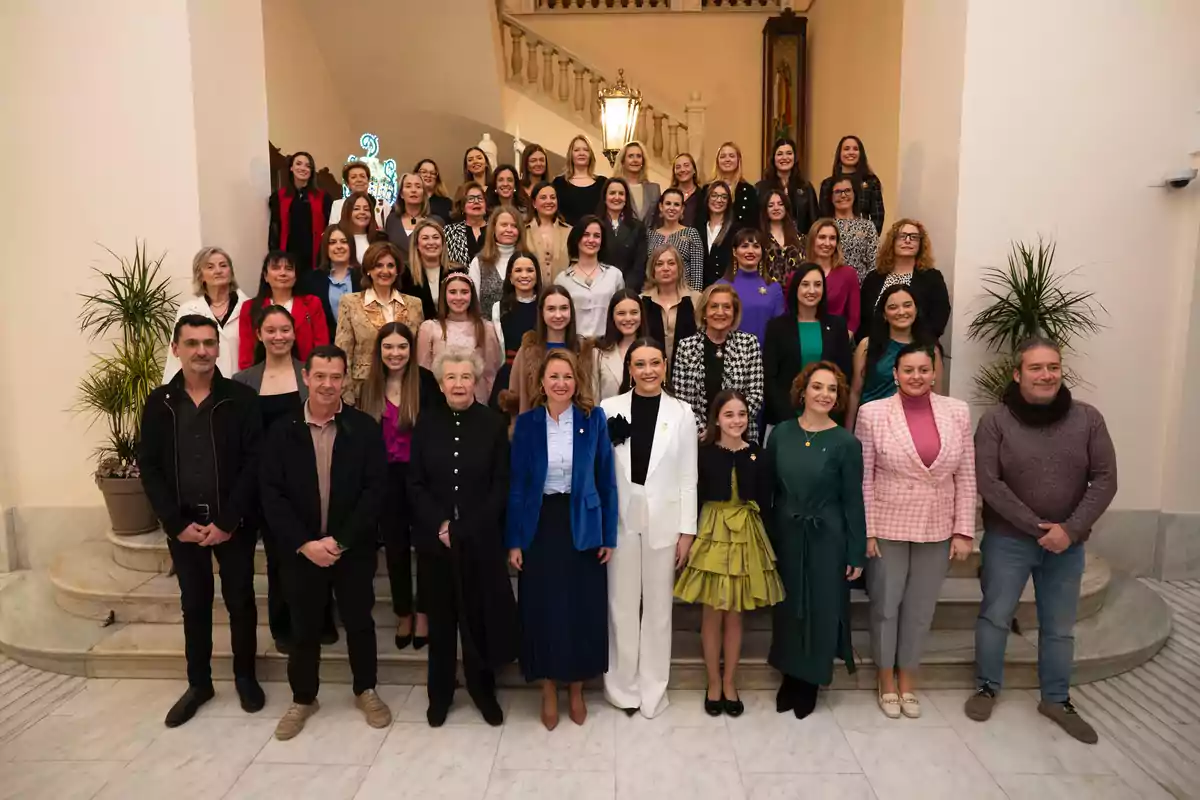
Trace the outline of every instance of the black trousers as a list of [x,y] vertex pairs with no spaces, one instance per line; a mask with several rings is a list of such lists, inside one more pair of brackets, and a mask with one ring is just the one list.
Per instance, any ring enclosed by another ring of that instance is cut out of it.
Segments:
[[[381,523],[394,613],[401,618],[410,616],[414,612],[413,589],[413,571],[411,533],[406,490],[406,477],[409,466],[406,462],[389,463],[389,491],[387,511]],[[415,610],[420,613],[427,612],[421,590],[421,583],[418,579],[415,606]]]
[[[431,707],[449,707],[452,703],[456,685],[456,670],[458,649],[459,625],[464,624],[459,607],[450,550],[442,554],[418,553],[418,579],[425,595],[429,625],[428,698]],[[468,693],[477,702],[495,696],[495,674],[481,662],[471,648],[463,648],[463,667]]]
[[[292,641],[291,614],[283,584],[282,567],[283,561],[292,555],[283,548],[265,523],[262,528],[262,539],[265,553],[268,596],[268,625],[273,639],[288,643]],[[323,637],[331,638],[337,634],[334,619],[334,605],[331,589],[322,630]]]
[[214,597],[213,556],[218,561],[222,595],[229,614],[233,655],[233,669],[235,677],[255,677],[255,668],[257,612],[254,590],[254,553],[257,537],[240,530],[223,544],[209,547],[168,538],[168,546],[180,588],[188,682],[193,687],[211,686],[212,624],[212,614]]
[[310,704],[318,697],[319,685],[320,639],[332,589],[345,630],[355,695],[376,687],[377,653],[372,609],[375,601],[373,581],[377,563],[375,548],[368,546],[349,550],[331,567],[319,567],[299,552],[284,556],[284,587],[291,612],[293,641],[288,660],[288,676],[295,703]]

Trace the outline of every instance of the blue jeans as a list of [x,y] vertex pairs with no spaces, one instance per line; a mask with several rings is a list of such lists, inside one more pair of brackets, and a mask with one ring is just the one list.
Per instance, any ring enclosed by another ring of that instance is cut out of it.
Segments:
[[1043,549],[1035,538],[985,534],[981,544],[983,597],[975,628],[976,682],[978,687],[988,686],[998,691],[1002,684],[1005,649],[1012,621],[1022,592],[1031,574],[1033,578],[1039,629],[1038,652],[1038,673],[1042,701],[1061,704],[1069,698],[1069,683],[1073,662],[1074,628],[1085,558],[1083,544],[1076,543],[1059,555]]

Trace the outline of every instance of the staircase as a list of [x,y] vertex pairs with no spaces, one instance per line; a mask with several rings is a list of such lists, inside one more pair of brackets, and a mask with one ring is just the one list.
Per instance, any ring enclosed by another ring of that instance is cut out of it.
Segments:
[[[47,573],[20,572],[0,586],[0,651],[35,667],[54,672],[93,677],[183,677],[186,671],[177,579],[168,575],[170,559],[162,532],[136,536],[100,535],[61,555]],[[1089,556],[1082,584],[1076,639],[1075,681],[1085,683],[1116,675],[1144,663],[1162,648],[1171,630],[1170,612],[1160,596],[1141,582],[1113,574],[1101,558]],[[966,562],[953,564],[941,594],[922,668],[922,684],[929,688],[961,688],[973,685],[973,626],[980,599],[977,552]],[[379,678],[382,683],[423,684],[426,678],[425,651],[396,651],[391,640],[396,623],[382,557],[375,581],[375,616],[379,646]],[[700,607],[677,603],[674,618],[672,688],[703,688],[705,677],[699,639]],[[1020,632],[1011,634],[1006,659],[1006,685],[1016,688],[1036,687],[1036,614],[1031,585],[1022,596],[1017,618]],[[779,678],[766,662],[770,633],[770,611],[748,613],[740,680],[745,688],[774,688]],[[852,628],[858,673],[835,670],[834,688],[874,687],[875,671],[870,660],[867,627],[868,599],[857,590],[852,596]],[[228,625],[217,578],[214,607],[214,671],[217,678],[231,677],[232,661]],[[259,626],[259,675],[266,680],[286,680],[286,657],[275,651],[267,627]],[[322,652],[322,680],[348,683],[350,676],[344,640]],[[260,546],[256,558],[256,590],[260,621],[266,621],[265,560]],[[499,676],[503,684],[520,685],[523,680],[514,665]]]
[[[619,76],[608,75],[579,56],[539,35],[508,14],[500,13],[499,20],[504,51],[506,127],[513,136],[536,142],[556,153],[577,133],[586,135],[602,163],[602,135],[597,97],[600,89],[615,84]],[[644,94],[635,138],[643,143],[647,159],[648,179],[665,186],[671,182],[673,159],[681,152],[690,152],[700,163],[703,156],[704,105],[696,92],[684,110],[669,109]],[[627,83],[637,90],[635,79],[626,78]]]

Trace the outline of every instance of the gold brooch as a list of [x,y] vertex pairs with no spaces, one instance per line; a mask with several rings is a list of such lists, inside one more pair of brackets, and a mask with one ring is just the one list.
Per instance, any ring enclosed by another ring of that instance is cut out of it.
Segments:
[[761,286],[758,291],[760,295],[765,295],[767,294],[767,290],[766,286]]
[[749,458],[750,458],[751,461],[755,461],[757,457],[756,454],[750,454]]

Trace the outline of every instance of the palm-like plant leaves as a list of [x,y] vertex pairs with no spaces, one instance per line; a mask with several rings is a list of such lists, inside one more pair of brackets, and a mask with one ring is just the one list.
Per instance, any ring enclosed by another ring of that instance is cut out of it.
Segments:
[[[1012,376],[1012,355],[1023,340],[1035,335],[1045,336],[1068,350],[1075,339],[1098,333],[1103,327],[1096,319],[1098,311],[1104,310],[1092,291],[1076,291],[1066,288],[1065,282],[1076,270],[1058,274],[1052,269],[1056,246],[1040,239],[1035,249],[1021,242],[1014,242],[1005,268],[988,268],[982,279],[990,304],[976,315],[968,327],[968,338],[984,342],[988,349],[1003,356],[1000,360],[981,369],[975,380],[977,394],[992,401],[998,400]],[[1078,377],[1072,375],[1067,383],[1079,383]]]
[[91,415],[94,422],[103,419],[108,429],[107,440],[96,452],[105,469],[125,468],[135,465],[141,417],[149,394],[161,381],[163,366],[163,349],[171,334],[176,310],[176,295],[169,291],[169,281],[158,276],[163,259],[147,260],[144,243],[138,243],[132,261],[107,250],[121,265],[118,271],[111,273],[95,269],[105,282],[105,290],[85,296],[80,318],[81,330],[93,340],[104,337],[112,340],[112,355],[96,355],[96,362],[80,382],[77,410]]

